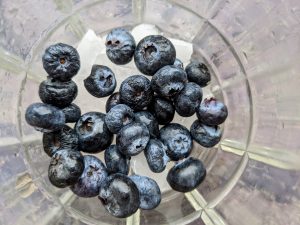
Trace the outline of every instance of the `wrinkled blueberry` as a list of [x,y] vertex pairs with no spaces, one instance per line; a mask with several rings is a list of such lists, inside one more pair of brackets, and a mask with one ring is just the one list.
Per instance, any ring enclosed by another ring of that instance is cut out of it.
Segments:
[[94,197],[98,195],[100,190],[100,186],[104,183],[106,178],[108,177],[108,173],[106,168],[102,161],[96,157],[91,155],[86,155],[83,157],[84,163],[84,168],[83,172],[75,184],[70,187],[70,188],[77,196],[82,197],[88,198],[89,197]]
[[195,83],[191,82],[187,83],[186,83],[182,91],[175,97],[174,102],[176,112],[181,116],[185,117],[189,117],[193,115],[195,112],[196,108],[200,105],[202,98],[202,90],[200,86]]
[[74,123],[78,121],[81,115],[81,109],[76,104],[72,103],[72,104],[62,109],[63,113],[64,112],[66,120],[66,123]]
[[176,52],[175,48],[171,42],[166,38],[160,35],[151,35],[142,39],[138,44],[135,51],[134,55],[134,59],[136,67],[143,73],[147,75],[153,75],[161,68],[167,65],[172,65],[176,58]]
[[139,190],[135,184],[130,178],[125,175],[117,173],[119,174],[114,174],[109,176],[101,187],[98,198],[99,198],[107,211],[112,215],[116,217],[123,218],[127,217],[133,214],[138,210],[140,203]]
[[62,81],[69,81],[72,77],[76,75],[80,68],[80,58],[78,53],[76,49],[69,45],[61,43],[57,43],[48,47],[45,51],[45,52],[42,58],[44,68],[50,77]]
[[81,117],[75,125],[75,130],[78,135],[79,142],[78,142],[80,150],[84,152],[93,153],[97,153],[109,147],[112,142],[113,138],[113,134],[110,132],[105,123],[105,114],[98,112],[89,112],[82,115]]
[[106,53],[108,58],[114,63],[118,65],[123,65],[129,63],[133,57],[136,46],[135,40],[134,39],[132,35],[126,30],[122,28],[115,28],[107,35],[106,40]]
[[214,98],[206,98],[196,109],[196,113],[199,120],[204,124],[213,126],[214,125],[218,125],[224,122],[226,119],[228,115],[228,111],[226,105],[219,101]]
[[192,148],[193,145],[191,136],[188,129],[183,126],[179,124],[173,123],[166,125],[160,130],[160,138],[163,143],[167,146],[167,150],[166,152],[170,159],[175,160],[175,161],[184,158],[188,157],[190,155]]
[[121,84],[119,92],[120,92],[120,98],[123,103],[126,104],[135,110],[141,110],[145,107],[151,102],[153,95],[149,79],[141,75],[134,75],[125,79]]
[[27,123],[32,126],[37,130],[43,132],[50,132],[54,131],[59,130],[64,126],[65,122],[65,116],[63,112],[63,111],[58,108],[57,107],[42,103],[33,103],[26,109],[25,118]]
[[184,70],[176,67],[168,65],[162,68],[156,72],[151,81],[151,86],[152,90],[158,94],[163,97],[173,97],[181,91],[184,87],[185,82],[187,82],[187,78],[186,74]]
[[110,96],[106,102],[106,112],[107,114],[110,110],[110,109],[119,104],[121,104],[120,96],[119,92],[115,92],[117,93],[114,93],[111,95]]
[[150,139],[146,148],[144,151],[144,152],[148,165],[152,172],[159,173],[163,171],[166,167],[167,164],[170,160],[166,153],[167,149],[167,145],[166,147],[159,139]]
[[62,188],[75,184],[82,173],[84,169],[84,164],[83,157],[79,151],[72,151],[66,149],[58,151],[52,156],[48,170],[48,176],[50,181],[53,185],[57,187]]
[[172,188],[173,189],[179,192],[189,192],[191,191],[200,185],[205,178],[206,174],[206,170],[202,162],[196,158],[190,157],[181,162],[177,163],[174,167],[172,167],[168,173],[167,178],[167,180],[169,184]]
[[126,125],[134,121],[134,113],[132,109],[126,105],[124,104],[119,104],[114,107],[106,114],[105,121],[108,128],[112,133],[118,133],[121,128]]
[[161,192],[159,187],[155,180],[145,176],[133,175],[129,177],[135,184],[139,190],[140,202],[139,208],[146,210],[154,209],[155,208],[160,204],[161,200]]
[[165,125],[169,123],[173,120],[175,112],[175,107],[174,107],[172,102],[166,99],[155,96],[152,101],[150,105],[148,106],[148,110],[154,115],[160,125]]
[[173,65],[178,68],[183,69],[184,69],[184,67],[182,61],[177,58],[176,57],[174,64]]
[[156,119],[150,112],[146,111],[141,111],[136,113],[135,114],[135,121],[138,122],[142,123],[146,125],[149,131],[151,137],[157,137],[159,134],[159,125],[157,120]]
[[188,80],[197,84],[201,87],[205,87],[210,82],[211,78],[210,72],[209,71],[207,67],[204,63],[194,61],[192,62],[186,66],[185,70],[187,74]]
[[149,132],[147,128],[144,124],[135,122],[132,122],[121,129],[117,135],[116,139],[116,143],[119,151],[123,154],[129,156],[133,156],[138,154],[142,151],[144,150],[147,145],[150,138],[150,136]]
[[118,149],[116,145],[111,145],[110,147],[105,150],[104,159],[105,157],[105,163],[107,167],[108,172],[111,174],[117,173],[121,173],[126,175],[129,173],[130,165],[130,157],[128,157],[122,154]]

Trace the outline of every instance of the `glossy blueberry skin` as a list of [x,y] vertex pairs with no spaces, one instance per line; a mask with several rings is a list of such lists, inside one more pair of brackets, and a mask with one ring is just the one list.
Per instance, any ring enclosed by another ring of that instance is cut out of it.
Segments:
[[196,120],[191,126],[190,131],[192,138],[203,147],[210,148],[214,146],[220,141],[222,136],[222,132],[219,126],[210,126],[202,124],[199,120]]
[[102,203],[106,210],[112,215],[119,218],[125,218],[135,213],[138,209],[140,204],[140,200],[139,191],[135,184],[130,178],[125,175],[117,173],[109,176],[101,187],[98,198]]
[[127,156],[133,156],[138,154],[143,151],[146,147],[150,139],[150,134],[147,128],[144,124],[135,122],[132,122],[121,129],[117,135],[116,139],[116,143],[119,151],[123,154]]
[[141,110],[145,107],[151,102],[153,95],[149,79],[141,75],[134,75],[125,79],[121,84],[119,92],[120,92],[120,98],[123,103],[131,107],[132,109],[137,110]]
[[63,111],[58,108],[57,107],[42,103],[33,103],[26,109],[25,118],[27,123],[32,126],[37,130],[42,132],[46,132],[46,133],[55,131],[59,130],[64,126],[65,122],[65,116],[63,112]]
[[161,68],[167,65],[173,65],[176,58],[176,51],[174,45],[166,38],[160,35],[151,35],[142,39],[138,44],[135,51],[134,55],[134,59],[136,67],[144,74],[149,75],[153,75]]
[[63,113],[65,114],[66,122],[67,123],[74,123],[78,121],[81,115],[81,111],[80,107],[73,103],[68,106],[62,109]]
[[170,160],[166,153],[167,151],[167,146],[162,143],[159,139],[150,139],[146,148],[144,151],[145,156],[149,167],[151,171],[155,173],[159,173],[165,170],[167,164]]
[[226,119],[228,115],[228,111],[226,105],[220,101],[219,101],[214,98],[206,98],[196,109],[196,113],[199,120],[204,124],[212,126],[222,124]]
[[84,164],[83,157],[79,151],[71,151],[67,149],[63,149],[63,150],[58,151],[52,156],[48,170],[48,176],[51,183],[55,186],[59,188],[63,188],[72,185],[76,183],[78,179],[81,175],[84,169]]
[[47,48],[42,58],[43,66],[45,70],[48,74],[51,77],[60,81],[69,81],[72,77],[76,75],[80,68],[80,58],[78,53],[76,49],[69,45],[61,43],[57,43],[57,44],[52,45]]
[[79,149],[84,152],[91,153],[97,153],[102,151],[109,147],[112,142],[113,138],[113,134],[110,132],[105,123],[105,114],[98,112],[89,112],[82,115],[81,117],[75,125],[75,130],[78,136],[79,142]]
[[172,65],[167,65],[156,72],[151,81],[151,86],[152,90],[162,97],[173,97],[177,94],[184,88],[185,82],[187,82],[187,76],[184,70],[176,67]]
[[196,109],[200,104],[202,100],[203,93],[201,87],[195,83],[191,82],[187,83],[186,83],[183,89],[174,99],[174,104],[176,112],[181,116],[185,117],[189,117],[195,114]]
[[169,123],[173,120],[175,113],[175,108],[172,102],[166,99],[156,96],[153,99],[153,100],[149,106],[148,105],[148,110],[152,113],[157,120],[159,124],[164,125],[168,124]]
[[184,67],[182,61],[177,58],[176,57],[174,64],[173,65],[178,68],[183,69],[184,69]]
[[151,137],[157,137],[159,134],[159,125],[157,120],[150,112],[146,111],[135,112],[135,121],[138,122],[142,123],[146,125],[149,131]]
[[115,77],[115,76],[112,70],[106,66],[100,65],[93,65],[92,68],[91,73],[84,81],[84,85],[87,91],[92,95],[99,98],[104,97],[111,95],[114,91],[116,87],[117,83]]
[[51,157],[58,151],[62,149],[74,150],[77,151],[78,149],[78,137],[74,130],[68,126],[66,124],[63,128],[57,131],[49,133],[44,133],[42,143],[43,141],[43,147],[46,154]]
[[91,155],[86,155],[83,157],[84,163],[84,169],[81,175],[75,184],[70,187],[73,193],[80,197],[84,197],[87,198],[91,197],[95,197],[99,194],[100,188],[100,186],[104,183],[106,178],[108,177],[108,173],[106,168],[102,161],[96,157]]
[[105,121],[107,126],[110,131],[111,132],[115,134],[119,132],[122,127],[134,121],[134,113],[132,109],[128,106],[124,104],[119,104],[114,107],[106,114]]
[[119,104],[121,104],[120,95],[120,94],[121,93],[118,92],[114,93],[111,95],[110,96],[106,102],[106,112],[107,114],[110,110],[110,109]]
[[167,146],[167,150],[166,152],[170,159],[176,161],[185,158],[189,156],[192,150],[193,143],[192,140],[189,130],[183,126],[179,124],[173,123],[171,123],[167,125],[160,129],[160,140]]
[[129,177],[135,184],[139,190],[140,202],[139,208],[146,210],[150,210],[155,208],[160,204],[161,200],[161,192],[159,187],[155,180],[145,176],[133,175]]
[[200,185],[205,178],[206,174],[206,170],[202,162],[196,158],[190,157],[183,161],[178,163],[173,167],[169,170],[169,172],[167,176],[167,180],[169,184],[175,191],[182,192],[189,192],[191,191]]
[[211,78],[210,72],[209,71],[207,67],[204,63],[194,61],[192,62],[186,66],[185,70],[187,74],[188,80],[197,84],[201,87],[205,87],[210,82]]
[[126,30],[122,28],[115,28],[107,35],[106,40],[106,53],[108,58],[114,63],[118,65],[123,65],[128,63],[132,60],[136,46],[136,45],[135,41],[132,35]]
[[116,145],[111,145],[110,147],[105,150],[104,159],[105,157],[105,163],[107,167],[107,169],[110,174],[121,173],[125,175],[128,175],[130,167],[130,157],[128,157],[122,154],[118,149]]
[[74,99],[76,98],[78,91],[78,90],[77,86],[75,82],[71,80],[66,82],[61,82],[55,79],[49,78],[48,79],[42,82],[39,87],[39,94],[40,98],[44,103],[53,105],[60,108],[63,108],[71,104]]

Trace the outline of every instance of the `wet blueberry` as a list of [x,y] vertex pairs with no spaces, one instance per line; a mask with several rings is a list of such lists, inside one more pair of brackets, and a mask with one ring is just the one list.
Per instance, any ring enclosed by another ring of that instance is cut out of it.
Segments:
[[184,67],[182,61],[177,58],[176,57],[174,64],[173,65],[178,68],[183,69],[184,69]]
[[172,65],[176,58],[176,52],[175,48],[171,42],[166,38],[160,35],[151,35],[142,39],[138,44],[135,51],[134,55],[134,59],[136,66],[139,70],[141,72],[147,75],[153,75],[161,68],[167,65]]
[[146,125],[149,131],[151,137],[157,137],[159,134],[159,125],[157,120],[150,112],[146,111],[142,111],[135,113],[135,121],[138,122],[142,123]]
[[110,96],[106,102],[106,112],[107,114],[110,110],[110,109],[119,104],[121,104],[120,96],[119,92],[115,92],[117,93],[114,93],[111,95]]
[[110,147],[105,150],[105,156],[104,154],[105,162],[108,172],[111,174],[117,173],[121,173],[126,175],[129,173],[130,165],[130,157],[128,157],[124,155],[118,150],[116,145],[111,145]]
[[148,106],[148,110],[154,115],[160,125],[165,125],[169,123],[173,120],[175,112],[175,108],[172,102],[166,99],[156,96],[155,96],[152,101],[150,105]]
[[210,82],[211,78],[210,72],[205,64],[201,62],[194,61],[192,62],[186,66],[185,70],[187,74],[188,80],[197,84],[201,87],[205,87]]
[[78,53],[76,49],[69,45],[61,43],[57,43],[48,47],[45,51],[45,52],[42,58],[44,68],[50,77],[62,81],[69,81],[72,77],[76,75],[80,68],[80,58]]
[[139,190],[135,184],[130,178],[125,175],[121,174],[114,174],[109,176],[101,187],[98,198],[99,198],[107,211],[113,216],[121,218],[125,218],[133,214],[138,210],[140,203]]
[[75,104],[73,103],[68,106],[62,109],[63,113],[64,112],[66,120],[66,123],[74,123],[78,121],[81,115],[81,109]]

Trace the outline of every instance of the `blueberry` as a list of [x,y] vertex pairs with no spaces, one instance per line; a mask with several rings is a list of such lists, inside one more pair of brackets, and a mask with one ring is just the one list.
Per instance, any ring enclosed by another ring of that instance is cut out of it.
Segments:
[[179,124],[173,123],[171,123],[161,128],[160,133],[160,138],[163,143],[167,146],[167,150],[166,152],[170,159],[175,160],[175,161],[189,156],[191,152],[193,144],[192,139],[190,133],[187,128]]
[[53,185],[57,187],[62,188],[75,184],[82,173],[84,169],[84,164],[83,157],[79,151],[72,151],[65,149],[58,151],[52,156],[48,170],[48,176],[50,181]]
[[135,110],[141,110],[145,107],[151,102],[153,95],[149,79],[141,75],[134,75],[125,79],[122,83],[119,90],[120,94],[120,98],[123,103],[126,104]]
[[106,114],[105,121],[108,128],[112,133],[118,133],[121,128],[126,125],[134,121],[134,113],[132,109],[126,105],[124,104],[119,104],[114,107]]
[[158,139],[150,139],[150,140],[148,143],[144,152],[148,165],[152,172],[159,173],[165,170],[167,164],[170,160],[166,153],[167,149],[167,147]]
[[192,116],[195,112],[196,108],[200,105],[202,98],[202,90],[200,86],[195,83],[191,82],[187,83],[186,83],[182,91],[175,97],[174,102],[175,107],[176,111],[179,115],[184,117],[188,117]]
[[78,137],[74,130],[68,126],[66,124],[62,129],[54,132],[48,133],[44,133],[43,136],[43,146],[45,153],[51,157],[58,151],[62,149],[74,150],[78,150]]
[[155,208],[160,204],[161,200],[161,192],[159,187],[155,180],[145,176],[133,175],[129,177],[135,184],[139,190],[140,202],[139,208],[146,210],[154,209]]
[[133,156],[138,154],[142,151],[144,150],[147,145],[150,138],[150,136],[149,132],[147,128],[144,124],[135,122],[132,122],[121,129],[117,135],[116,139],[116,143],[119,150],[122,154],[129,156]]
[[107,114],[110,110],[110,109],[119,104],[121,104],[120,96],[119,92],[115,92],[117,93],[114,93],[111,95],[110,96],[106,102],[106,112]]
[[165,125],[169,123],[173,120],[175,112],[175,110],[174,106],[172,102],[166,99],[155,96],[153,99],[152,103],[148,106],[148,110],[154,115],[160,125]]
[[66,120],[66,123],[74,123],[78,121],[81,115],[81,109],[75,104],[73,103],[68,106],[62,109],[63,113],[64,112]]
[[81,117],[75,125],[75,130],[78,135],[79,142],[79,147],[81,151],[89,153],[97,153],[109,147],[112,142],[113,138],[113,134],[110,132],[105,123],[105,114],[98,112],[89,112],[82,115]]
[[203,164],[200,160],[191,157],[183,161],[178,163],[168,171],[167,180],[169,184],[172,188],[173,189],[179,192],[189,192],[191,191],[200,185],[205,178],[206,174],[206,170]]
[[61,110],[56,107],[47,104],[41,103],[33,103],[26,109],[25,118],[27,123],[35,128],[36,130],[44,132],[50,132],[54,131],[59,130],[64,126],[65,122],[65,116],[62,110]]
[[210,126],[202,124],[199,120],[196,120],[191,126],[190,131],[192,138],[198,143],[202,146],[205,147],[209,148],[214,146],[220,141],[222,136],[222,132],[219,126]]
[[107,211],[113,216],[121,218],[125,218],[133,214],[138,210],[140,202],[139,191],[135,184],[130,178],[125,175],[121,174],[114,174],[109,176],[101,187],[98,198],[99,198]]
[[76,98],[78,91],[78,90],[77,86],[75,82],[71,80],[66,82],[61,82],[55,79],[49,77],[49,78],[41,83],[39,87],[39,95],[42,102],[56,106],[60,108],[63,108],[71,104],[74,99]]
[[199,120],[204,124],[213,126],[214,125],[218,125],[224,122],[226,119],[228,115],[228,111],[226,105],[219,101],[214,98],[206,98],[196,109],[196,113]]
[[184,70],[176,67],[168,65],[162,68],[156,72],[151,81],[151,86],[152,90],[158,94],[163,97],[173,97],[181,91],[184,87],[185,82],[187,82],[187,78],[186,74]]
[[135,113],[135,121],[138,122],[142,123],[146,125],[149,131],[151,137],[157,137],[159,134],[159,125],[157,120],[150,112],[146,111],[142,111]]
[[122,154],[118,149],[116,145],[111,145],[110,147],[105,150],[105,156],[104,154],[105,161],[107,168],[108,172],[111,174],[117,173],[121,173],[126,175],[129,173],[130,165],[130,157],[128,157]]
[[81,197],[89,198],[87,197],[95,197],[99,194],[100,188],[100,186],[104,183],[106,178],[108,177],[108,173],[106,168],[102,161],[96,157],[91,155],[86,155],[83,157],[84,163],[84,168],[83,172],[76,183],[69,188],[78,196]]
[[192,62],[186,66],[185,70],[187,74],[188,80],[197,84],[201,87],[205,87],[210,82],[211,78],[210,72],[209,71],[207,67],[204,63],[194,61]]
[[174,64],[173,65],[178,68],[183,69],[184,67],[182,61],[177,58],[176,57]]
[[172,65],[176,58],[176,52],[175,48],[171,42],[166,38],[160,35],[151,35],[142,39],[138,44],[135,51],[134,55],[134,59],[136,66],[139,70],[141,72],[147,75],[153,75],[161,68],[167,65]]
[[80,68],[80,58],[78,53],[76,49],[69,45],[61,43],[57,43],[48,47],[45,51],[45,52],[42,58],[44,68],[50,77],[62,81],[69,81],[72,77],[76,75]]

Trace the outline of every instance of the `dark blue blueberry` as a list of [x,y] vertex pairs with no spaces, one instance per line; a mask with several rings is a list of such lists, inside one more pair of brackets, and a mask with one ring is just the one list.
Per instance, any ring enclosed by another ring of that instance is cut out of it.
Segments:
[[63,188],[72,185],[76,183],[78,179],[81,175],[84,169],[84,164],[83,157],[79,151],[72,151],[66,149],[58,151],[52,156],[48,170],[48,176],[51,183],[55,186],[59,188]]
[[171,42],[166,38],[160,35],[151,35],[142,39],[138,44],[135,51],[134,56],[134,60],[137,68],[143,73],[147,75],[153,75],[161,68],[167,65],[172,65],[176,58],[176,52],[175,48]]
[[76,104],[72,103],[72,104],[62,109],[63,113],[64,112],[66,120],[66,123],[74,123],[78,121],[81,115],[81,109]]
[[150,105],[148,106],[148,110],[154,115],[160,125],[165,125],[169,123],[173,120],[175,113],[175,108],[172,102],[166,99],[156,96],[155,96],[152,101]]
[[118,92],[114,93],[111,95],[110,96],[106,102],[106,112],[107,114],[110,110],[110,109],[119,104],[121,104],[120,95],[120,94],[121,93]]
[[76,98],[78,91],[78,90],[77,86],[75,82],[71,80],[66,82],[61,82],[55,79],[49,77],[49,78],[41,83],[39,87],[39,95],[42,102],[56,106],[60,108],[63,108],[71,104],[74,99]]
[[42,58],[44,68],[50,77],[62,81],[69,81],[72,77],[76,75],[80,68],[80,58],[78,53],[76,49],[69,45],[61,43],[57,43],[48,47],[45,51],[45,52]]
[[106,168],[102,161],[96,157],[91,155],[86,155],[83,157],[84,163],[84,168],[83,172],[75,184],[70,187],[70,188],[77,196],[82,197],[88,198],[89,197],[95,197],[99,194],[100,188],[100,186],[104,183],[106,178],[108,177],[108,173]]
[[134,39],[132,35],[126,30],[122,28],[115,28],[107,35],[106,40],[106,53],[108,58],[114,63],[118,65],[123,65],[129,63],[133,57],[136,46],[135,40]]
[[159,139],[150,139],[150,140],[144,151],[145,156],[148,163],[148,165],[152,172],[159,173],[163,171],[166,167],[167,164],[170,160],[166,153],[167,151],[167,146],[162,143]]
[[167,180],[169,184],[172,188],[173,189],[179,192],[189,192],[191,191],[200,185],[205,178],[206,174],[206,170],[203,164],[200,160],[191,157],[183,161],[178,163],[173,167],[170,170],[167,176]]
[[111,145],[110,147],[105,150],[105,156],[104,154],[105,161],[107,168],[108,172],[111,174],[117,173],[121,173],[126,175],[129,173],[130,165],[130,157],[128,157],[124,155],[118,150],[116,145]]
[[220,141],[222,136],[222,132],[219,126],[210,126],[202,124],[199,120],[196,120],[191,126],[190,131],[192,138],[198,143],[202,146],[205,147],[209,148],[214,146]]
[[114,107],[106,114],[105,121],[108,128],[112,133],[118,133],[121,128],[126,125],[134,121],[134,113],[132,109],[126,105],[124,104],[119,104]]
[[59,130],[64,126],[65,122],[65,116],[63,112],[63,111],[58,108],[57,107],[42,103],[33,103],[26,109],[25,118],[27,123],[32,126],[37,130],[43,132],[51,132]]
[[150,135],[148,130],[146,126],[142,123],[132,122],[121,129],[117,135],[116,139],[116,143],[119,151],[123,154],[129,156],[133,156],[138,154],[145,149],[150,139]]
[[168,147],[166,151],[171,160],[175,160],[176,161],[189,156],[192,150],[193,143],[192,140],[189,130],[183,126],[179,124],[173,123],[166,125],[160,130],[160,138],[163,143]]
[[210,72],[205,64],[201,62],[194,61],[192,62],[186,66],[185,70],[187,74],[188,80],[197,84],[201,87],[205,87],[210,82],[211,78]]
[[140,203],[139,191],[137,187],[133,181],[128,177],[122,174],[114,174],[109,176],[101,187],[98,198],[99,198],[107,211],[112,215],[119,218],[124,218],[128,217],[133,214],[138,210]]
[[116,87],[117,83],[113,71],[109,68],[105,66],[101,65],[93,65],[91,72],[91,73],[84,81],[84,85],[87,91],[92,95],[99,98],[101,97],[105,97],[111,95],[114,91]]
[[196,109],[200,104],[202,100],[202,95],[203,95],[201,87],[195,83],[191,82],[187,83],[186,83],[182,91],[175,97],[174,102],[176,112],[181,116],[185,117],[189,117],[193,115],[194,114]]
[[160,204],[161,200],[161,192],[159,187],[155,180],[152,179],[148,177],[136,175],[131,175],[130,178],[135,184],[139,190],[140,202],[139,208],[146,210],[154,209],[155,208]]
[[196,113],[198,118],[201,122],[201,123],[212,126],[221,124],[225,121],[228,115],[228,111],[226,105],[223,103],[219,101],[214,98],[206,98],[196,109]]
[[141,110],[145,107],[151,102],[153,95],[149,79],[141,75],[134,75],[125,79],[122,83],[119,90],[120,94],[120,98],[122,102],[123,103],[131,107],[132,109],[137,110]]
[[185,82],[187,82],[187,78],[186,74],[184,70],[176,67],[168,65],[162,68],[156,72],[151,81],[151,86],[152,90],[162,97],[173,97],[181,91],[184,87]]
[[84,114],[83,114],[75,125],[75,130],[78,135],[79,142],[79,147],[81,151],[89,153],[97,153],[104,150],[109,147],[112,142],[113,138],[113,134],[110,132],[105,123],[105,114],[98,112],[89,112]]
[[159,125],[157,120],[150,112],[146,111],[142,111],[135,113],[135,121],[138,122],[142,123],[146,125],[149,131],[151,137],[157,137],[159,134]]
[[182,61],[177,58],[176,59],[173,65],[178,68],[183,69],[184,69],[184,67]]

